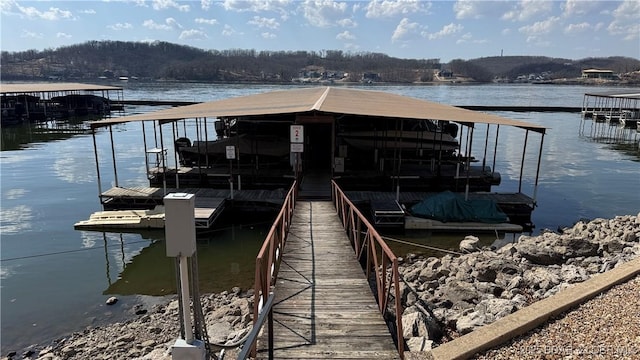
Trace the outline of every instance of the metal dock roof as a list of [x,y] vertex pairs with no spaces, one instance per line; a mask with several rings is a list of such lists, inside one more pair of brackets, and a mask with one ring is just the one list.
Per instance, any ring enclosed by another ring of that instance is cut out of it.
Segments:
[[120,91],[124,89],[121,87],[79,83],[60,83],[45,83],[0,83],[0,94],[18,94],[23,93],[46,92],[71,91],[106,91],[115,90]]
[[92,122],[90,127],[95,128],[120,123],[140,121],[154,121],[169,122],[188,118],[237,117],[244,117],[265,115],[294,114],[318,115],[327,114],[368,116],[404,119],[422,119],[452,121],[463,124],[471,124],[478,123],[514,126],[542,133],[546,132],[544,126],[506,118],[495,115],[405,96],[379,91],[364,90],[349,88],[325,87],[313,87],[293,90],[275,91],[172,108],[150,113],[108,119]]

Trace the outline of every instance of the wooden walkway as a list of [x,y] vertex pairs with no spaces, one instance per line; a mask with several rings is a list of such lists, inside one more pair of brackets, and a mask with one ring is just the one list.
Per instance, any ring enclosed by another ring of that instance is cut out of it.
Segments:
[[[399,355],[387,326],[379,311],[370,287],[331,202],[307,202],[297,201],[275,289],[274,322],[274,358],[282,359],[399,359]],[[268,358],[266,326],[258,343],[258,358]]]

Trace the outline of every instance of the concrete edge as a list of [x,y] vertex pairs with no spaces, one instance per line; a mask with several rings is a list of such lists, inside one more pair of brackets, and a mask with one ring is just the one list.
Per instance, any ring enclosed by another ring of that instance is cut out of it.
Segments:
[[549,319],[581,304],[614,286],[627,281],[640,273],[640,257],[612,269],[566,289],[548,298],[536,302],[518,311],[465,335],[439,346],[428,352],[420,354],[416,353],[410,354],[405,358],[418,359],[432,359],[436,360],[467,359],[480,352],[494,348],[541,325]]

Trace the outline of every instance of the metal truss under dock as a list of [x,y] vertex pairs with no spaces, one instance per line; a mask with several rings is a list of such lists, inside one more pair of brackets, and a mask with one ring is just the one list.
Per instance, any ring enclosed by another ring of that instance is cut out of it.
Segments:
[[[332,203],[328,201],[309,202],[297,201],[275,288],[274,323],[274,358],[281,359],[400,359],[389,330],[381,314],[363,270],[355,258],[353,249]],[[258,358],[267,358],[267,330],[258,341]]]

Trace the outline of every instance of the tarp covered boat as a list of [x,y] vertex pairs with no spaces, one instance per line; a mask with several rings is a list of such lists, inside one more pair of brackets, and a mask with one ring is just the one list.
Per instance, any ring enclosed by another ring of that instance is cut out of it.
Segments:
[[507,216],[498,206],[495,201],[489,199],[477,200],[465,200],[464,196],[449,191],[445,191],[428,197],[411,207],[410,211],[413,216],[437,220],[443,222],[473,222],[496,223],[504,223],[509,221]]

